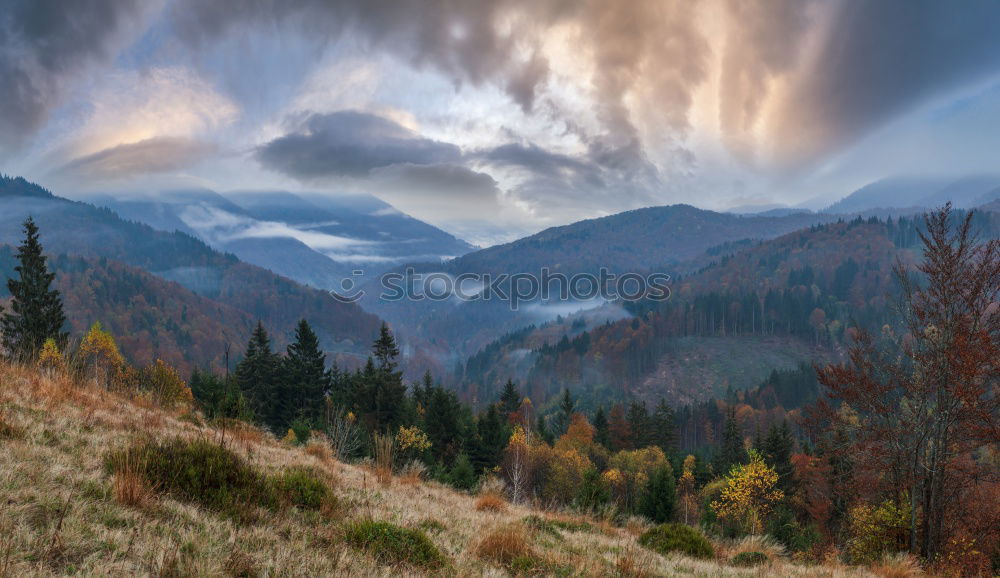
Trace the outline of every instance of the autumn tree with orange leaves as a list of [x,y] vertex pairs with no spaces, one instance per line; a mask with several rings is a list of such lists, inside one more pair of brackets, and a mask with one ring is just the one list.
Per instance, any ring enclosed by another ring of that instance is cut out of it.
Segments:
[[922,233],[923,259],[914,272],[898,262],[894,270],[902,288],[900,310],[903,322],[898,332],[886,325],[878,337],[859,330],[847,362],[821,368],[819,378],[834,401],[849,407],[857,418],[846,424],[837,418],[845,413],[825,404],[818,409],[829,418],[832,428],[846,428],[851,433],[847,441],[861,465],[854,469],[880,475],[883,497],[908,503],[909,518],[908,538],[910,551],[933,563],[953,537],[963,531],[949,514],[985,484],[997,484],[1000,474],[985,457],[1000,440],[1000,397],[997,390],[1000,362],[1000,241],[979,242],[971,230],[971,213],[957,220],[949,205],[926,216],[926,232]]

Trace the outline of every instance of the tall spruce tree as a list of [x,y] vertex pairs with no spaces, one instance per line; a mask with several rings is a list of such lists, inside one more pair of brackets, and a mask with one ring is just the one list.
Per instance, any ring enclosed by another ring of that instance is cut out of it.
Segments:
[[373,355],[376,363],[374,379],[370,389],[373,406],[373,415],[376,428],[381,431],[394,429],[405,409],[404,405],[406,401],[406,386],[402,379],[402,372],[397,370],[397,364],[396,359],[400,352],[395,340],[387,325],[383,323],[380,329],[380,335],[373,345]]
[[295,341],[288,346],[286,356],[281,363],[280,388],[277,402],[280,411],[279,420],[283,422],[282,427],[295,419],[303,419],[317,425],[324,406],[324,398],[330,388],[330,375],[326,372],[325,355],[320,349],[318,338],[306,320],[301,319],[296,329]]
[[514,413],[518,410],[522,399],[521,395],[513,381],[508,379],[501,394],[499,399],[500,409],[505,418]]
[[657,523],[665,523],[672,519],[676,503],[676,484],[672,470],[669,465],[664,465],[654,471],[645,488],[639,504],[639,513]]
[[570,393],[568,388],[563,390],[563,395],[559,404],[559,410],[556,416],[553,433],[555,437],[560,436],[566,432],[571,421],[576,405],[576,401]]
[[672,456],[676,449],[676,444],[677,440],[675,418],[674,412],[666,400],[661,398],[651,417],[652,427],[652,440],[656,445],[662,449],[667,456]]
[[24,223],[25,239],[18,248],[17,257],[20,263],[15,269],[19,279],[8,279],[8,288],[12,296],[11,311],[4,314],[0,322],[3,346],[10,358],[29,360],[34,358],[48,339],[54,339],[60,348],[65,346],[68,335],[63,330],[66,320],[59,291],[50,288],[55,276],[49,271],[39,238],[39,229],[30,216]]
[[271,350],[270,339],[262,323],[259,321],[249,340],[244,358],[237,365],[235,374],[238,387],[249,402],[255,417],[273,429],[280,426],[279,422],[277,380],[280,357]]
[[769,430],[761,445],[761,450],[766,463],[772,467],[779,476],[778,485],[787,495],[791,495],[794,489],[793,468],[791,461],[791,457],[794,447],[794,440],[787,421],[783,421],[781,425],[772,425]]
[[747,454],[744,446],[743,433],[736,419],[735,410],[731,409],[727,412],[722,443],[716,454],[715,467],[717,475],[726,475],[734,465],[745,463]]
[[609,426],[609,423],[603,405],[597,409],[594,418],[593,425],[595,430],[594,441],[610,449],[611,441]]

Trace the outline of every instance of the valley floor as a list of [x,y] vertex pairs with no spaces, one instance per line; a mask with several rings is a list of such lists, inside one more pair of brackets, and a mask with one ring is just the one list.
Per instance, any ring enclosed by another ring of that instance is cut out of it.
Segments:
[[[218,430],[189,414],[171,413],[91,387],[81,387],[64,378],[49,379],[30,369],[0,366],[0,576],[96,575],[103,576],[323,576],[327,575],[382,576],[418,575],[505,576],[509,571],[476,555],[482,539],[501,527],[525,536],[546,563],[546,573],[577,576],[870,576],[866,570],[836,566],[799,566],[783,559],[753,570],[727,566],[722,558],[710,561],[660,556],[637,545],[636,537],[644,527],[638,522],[623,529],[582,518],[543,532],[524,520],[530,516],[566,521],[568,517],[510,505],[500,512],[476,511],[476,498],[434,483],[394,481],[387,486],[377,484],[367,468],[332,461],[322,452],[287,444],[254,429]],[[121,504],[104,464],[108,453],[143,437],[207,438],[226,444],[258,467],[270,471],[301,465],[324,472],[342,505],[333,516],[290,509],[246,525],[159,493],[140,508]],[[381,562],[343,541],[344,524],[361,519],[388,521],[403,527],[423,529],[448,560],[447,569],[428,571],[407,564]]]

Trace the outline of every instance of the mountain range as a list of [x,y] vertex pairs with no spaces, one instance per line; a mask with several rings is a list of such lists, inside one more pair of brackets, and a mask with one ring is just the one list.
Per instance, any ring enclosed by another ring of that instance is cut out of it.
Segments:
[[[184,367],[213,364],[218,366],[223,356],[222,340],[232,345],[235,356],[241,351],[250,323],[261,320],[270,330],[278,347],[287,343],[299,319],[308,318],[329,354],[355,356],[365,351],[378,331],[380,320],[356,305],[338,302],[325,291],[308,287],[268,270],[239,260],[235,255],[221,252],[182,231],[166,232],[123,218],[109,209],[62,198],[22,178],[0,177],[0,245],[16,246],[22,239],[21,223],[30,215],[40,227],[44,248],[71,281],[60,280],[68,303],[81,303],[77,323],[104,322],[119,330],[129,356],[179,357],[173,344],[188,343]],[[159,316],[155,299],[169,312],[200,310],[213,321],[198,323],[196,332],[185,328],[183,319]],[[141,331],[148,331],[149,345],[127,347],[131,339],[142,342]],[[12,254],[8,250],[5,271],[10,275]],[[0,298],[7,292],[3,286]]]
[[109,208],[124,217],[166,231],[182,231],[203,241],[217,250],[234,254],[242,260],[317,288],[333,289],[359,269],[371,277],[395,265],[410,261],[439,261],[466,253],[474,249],[471,245],[435,227],[411,217],[370,195],[295,194],[284,191],[237,191],[223,195],[207,189],[160,191],[150,195],[99,195],[88,198],[93,204]]

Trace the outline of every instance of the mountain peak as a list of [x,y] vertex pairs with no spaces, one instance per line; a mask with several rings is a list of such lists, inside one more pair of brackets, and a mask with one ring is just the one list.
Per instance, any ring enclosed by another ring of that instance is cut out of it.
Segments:
[[32,183],[21,177],[12,177],[4,175],[0,175],[0,197],[22,197],[45,198],[51,199],[56,197],[51,192],[36,184]]

